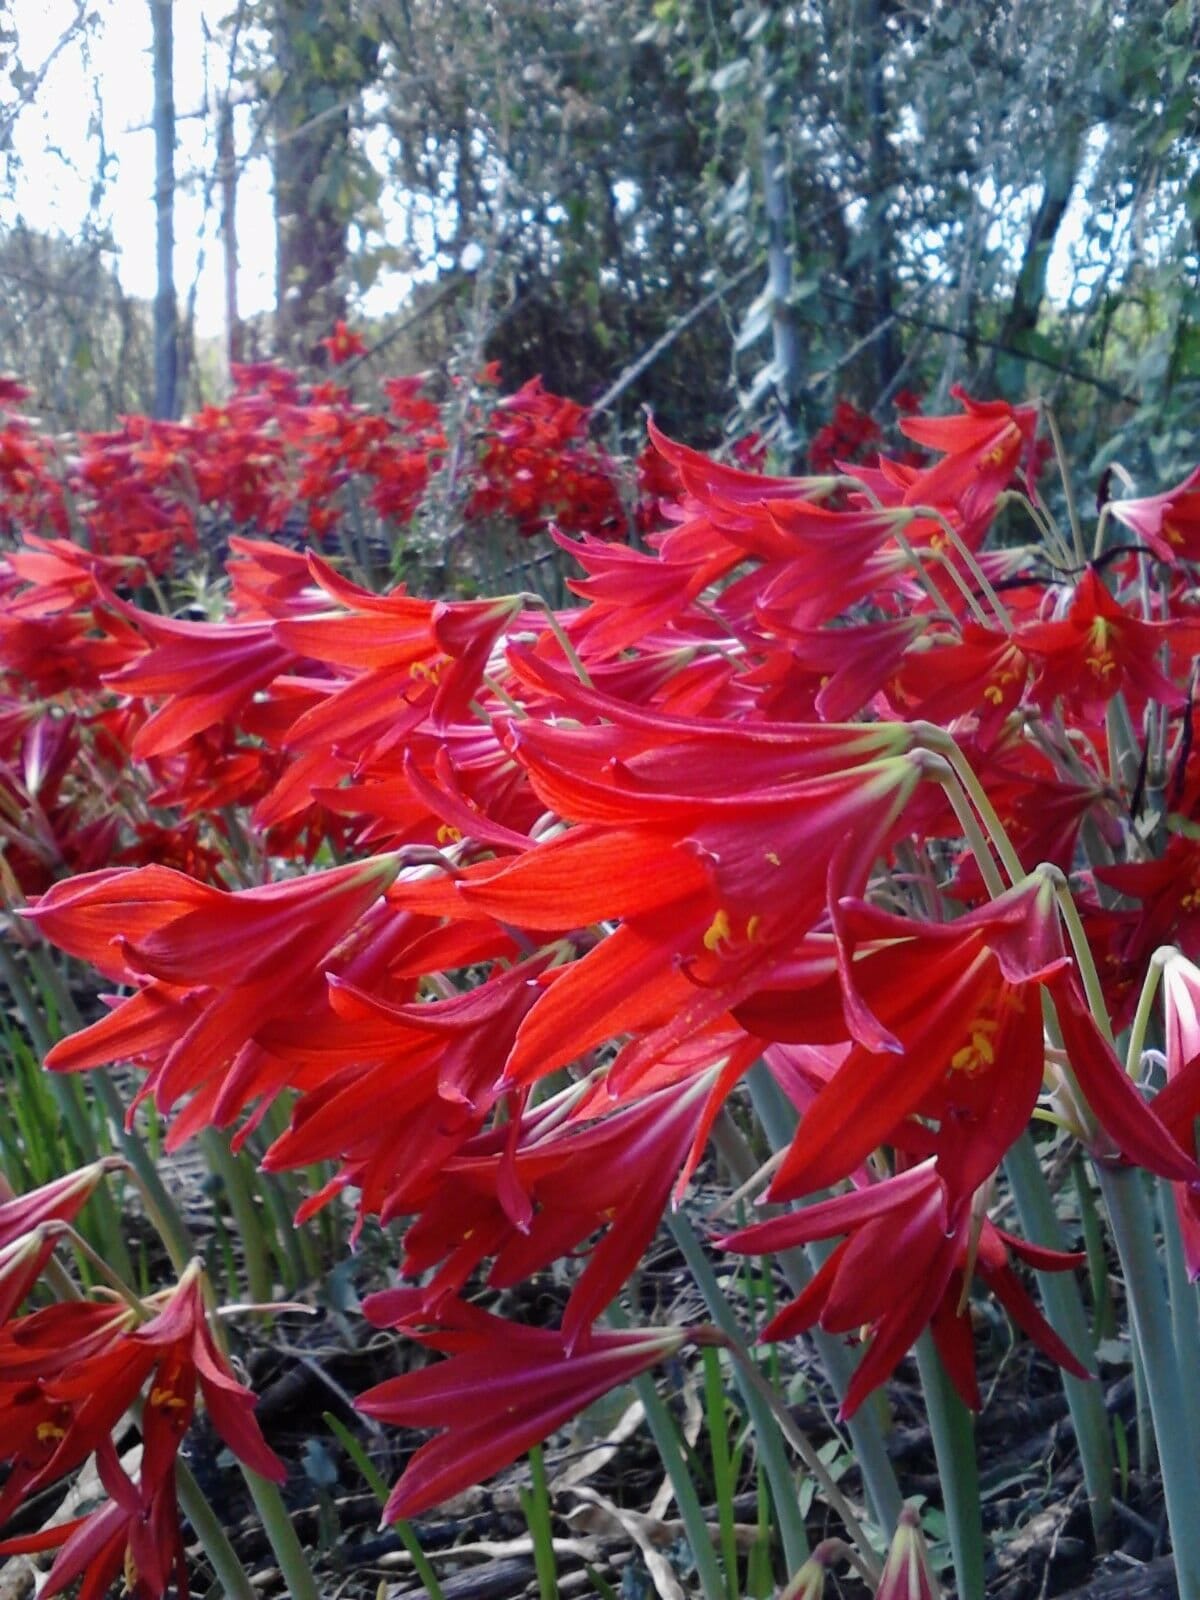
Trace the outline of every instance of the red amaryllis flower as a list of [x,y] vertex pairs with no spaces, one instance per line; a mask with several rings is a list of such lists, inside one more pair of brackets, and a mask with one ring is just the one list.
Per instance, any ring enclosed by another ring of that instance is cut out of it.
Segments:
[[[593,1121],[577,1117],[578,1086],[528,1112],[515,1131],[508,1125],[481,1135],[445,1164],[439,1182],[430,1187],[405,1238],[403,1273],[413,1278],[439,1268],[420,1293],[430,1312],[462,1286],[482,1259],[494,1258],[487,1280],[492,1287],[511,1286],[573,1251],[599,1230],[604,1230],[570,1296],[562,1319],[561,1338],[571,1352],[590,1336],[591,1323],[619,1292],[651,1239],[678,1175],[696,1159],[730,1087],[758,1051],[750,1046],[739,1055],[734,1050],[728,1071],[704,1070],[690,1082],[671,1085]],[[387,1304],[386,1292],[373,1303]]]
[[352,358],[366,353],[366,345],[361,335],[352,331],[344,320],[338,320],[335,324],[333,333],[318,342],[327,350],[331,364],[338,365],[343,364]]
[[101,1484],[110,1498],[88,1515],[23,1536],[0,1542],[0,1555],[33,1554],[52,1549],[60,1550],[39,1593],[47,1598],[61,1593],[78,1578],[83,1578],[76,1600],[103,1600],[118,1577],[124,1578],[124,1591],[134,1600],[162,1600],[173,1580],[177,1600],[187,1600],[189,1592],[186,1560],[179,1519],[173,1470],[148,1482],[144,1468],[136,1485],[122,1469],[111,1439],[106,1437],[97,1445],[96,1462]]
[[1162,560],[1173,563],[1181,559],[1192,561],[1200,559],[1200,466],[1180,484],[1155,496],[1109,501],[1107,508],[1112,516],[1127,527]]
[[905,496],[906,504],[931,504],[941,508],[956,508],[968,525],[986,523],[998,497],[1030,455],[1039,418],[1035,406],[1014,407],[1003,401],[977,402],[956,386],[951,392],[964,406],[964,415],[948,417],[905,417],[897,424],[904,435],[922,446],[945,453],[942,461],[916,474]]
[[27,911],[50,940],[114,978],[141,986],[107,1017],[54,1046],[45,1063],[53,1070],[76,1070],[118,1059],[136,1059],[152,1063],[151,1086],[165,1111],[184,1093],[201,1087],[230,1065],[265,1021],[289,1011],[297,987],[313,977],[398,873],[401,859],[393,854],[240,892],[219,890],[162,867],[88,874],[55,886]]
[[0,1498],[0,1520],[8,1516],[23,1501],[85,1460],[111,1432],[150,1378],[154,1377],[143,1410],[143,1474],[165,1475],[192,1417],[198,1384],[216,1431],[240,1459],[265,1476],[281,1482],[286,1470],[267,1446],[253,1417],[254,1396],[235,1380],[208,1329],[198,1267],[192,1267],[162,1301],[159,1314],[139,1327],[136,1311],[122,1303],[63,1302],[35,1312],[0,1329],[0,1458],[12,1464]]
[[1185,694],[1163,674],[1158,657],[1178,625],[1146,623],[1115,599],[1096,572],[1090,567],[1077,584],[1065,616],[1061,620],[1022,624],[1014,640],[1036,669],[1029,699],[1049,713],[1058,697],[1085,717],[1100,717],[1117,692],[1133,693],[1139,705],[1148,698],[1172,708],[1184,704]]
[[55,1247],[56,1235],[53,1224],[71,1222],[94,1191],[104,1174],[125,1165],[119,1158],[105,1158],[32,1191],[0,1202],[0,1324],[5,1323],[37,1282]]
[[720,1342],[713,1330],[675,1327],[621,1331],[595,1329],[583,1353],[568,1355],[556,1330],[520,1326],[457,1301],[436,1331],[413,1333],[418,1342],[446,1353],[450,1359],[380,1384],[359,1397],[355,1404],[366,1415],[391,1424],[443,1430],[414,1454],[383,1510],[384,1525],[428,1509],[506,1466],[601,1396],[678,1353],[687,1344]]
[[721,1240],[723,1247],[757,1255],[847,1233],[804,1290],[767,1325],[761,1336],[769,1341],[789,1337],[817,1323],[829,1332],[849,1333],[865,1326],[871,1330],[871,1344],[856,1370],[841,1405],[840,1417],[850,1417],[870,1392],[885,1380],[928,1324],[950,1376],[967,1404],[979,1407],[969,1318],[962,1311],[965,1278],[974,1269],[1034,1341],[1056,1362],[1081,1378],[1090,1375],[1046,1322],[1008,1264],[1009,1249],[1040,1270],[1069,1270],[1084,1258],[1033,1247],[999,1231],[978,1210],[974,1195],[954,1196],[932,1159],[888,1179],[745,1229]]
[[209,728],[228,724],[256,695],[282,673],[297,668],[298,660],[273,634],[271,621],[205,623],[152,615],[115,600],[110,600],[143,636],[148,646],[144,653],[117,672],[108,674],[107,681],[118,692],[165,700],[137,732],[130,753],[143,759],[180,750],[194,735]]
[[[848,1015],[860,1042],[842,1061],[805,1116],[769,1191],[773,1201],[792,1198],[846,1178],[877,1146],[887,1143],[926,1152],[917,1118],[957,1132],[939,1167],[956,1195],[973,1192],[991,1174],[1027,1123],[1041,1090],[1045,1060],[1040,988],[1047,986],[1054,998],[1073,1070],[1098,1120],[1124,1155],[1166,1176],[1187,1180],[1199,1175],[1120,1068],[1083,1003],[1064,947],[1051,883],[1037,874],[1005,896],[949,924],[917,923],[859,905],[842,909]],[[782,988],[750,998],[734,1011],[742,1025],[764,1037],[811,1043],[811,995]]]

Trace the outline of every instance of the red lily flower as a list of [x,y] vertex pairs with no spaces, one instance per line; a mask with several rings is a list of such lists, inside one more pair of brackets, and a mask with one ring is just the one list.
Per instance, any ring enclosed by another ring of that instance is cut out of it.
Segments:
[[1085,718],[1102,718],[1104,709],[1118,692],[1133,693],[1139,705],[1148,698],[1172,708],[1183,705],[1186,697],[1163,673],[1158,660],[1164,643],[1178,630],[1177,625],[1146,623],[1116,600],[1093,569],[1089,568],[1076,586],[1066,616],[1057,621],[1021,624],[1014,641],[1037,669],[1028,698],[1049,713],[1058,697]]
[[[525,1114],[518,1127],[484,1132],[444,1164],[437,1179],[414,1204],[420,1214],[405,1235],[402,1274],[417,1278],[438,1267],[419,1294],[429,1312],[461,1289],[482,1259],[494,1258],[486,1282],[496,1288],[515,1285],[604,1230],[570,1296],[562,1319],[561,1338],[568,1353],[580,1347],[595,1319],[622,1288],[651,1239],[679,1175],[697,1162],[713,1120],[733,1084],[758,1052],[752,1044],[722,1070],[712,1068],[591,1121],[579,1112],[577,1087]],[[388,1305],[387,1292],[372,1299],[377,1308]]]
[[[1198,1172],[1131,1084],[1090,1018],[1069,969],[1050,882],[1036,876],[990,904],[947,924],[916,923],[863,906],[844,907],[841,914],[847,1006],[860,1038],[808,1109],[769,1190],[771,1200],[784,1200],[823,1188],[849,1175],[875,1148],[886,1143],[908,1148],[915,1134],[914,1115],[957,1133],[939,1168],[955,1195],[970,1194],[986,1180],[1027,1123],[1041,1091],[1045,1062],[1040,988],[1047,986],[1053,996],[1074,1072],[1098,1119],[1123,1154],[1170,1178],[1192,1180]],[[810,1023],[814,1013],[811,990],[794,997],[786,988],[748,1000],[734,1011],[742,1025],[767,1037],[821,1042]]]
[[55,1548],[60,1550],[39,1593],[47,1598],[61,1593],[78,1578],[84,1578],[76,1600],[103,1600],[119,1576],[132,1600],[163,1600],[173,1579],[177,1600],[187,1600],[189,1592],[186,1559],[179,1519],[173,1470],[147,1486],[145,1470],[136,1486],[121,1466],[111,1439],[103,1438],[96,1448],[96,1462],[101,1484],[111,1499],[85,1516],[23,1536],[0,1541],[0,1555],[32,1554]]
[[671,1357],[689,1343],[712,1342],[711,1330],[669,1328],[620,1331],[595,1329],[584,1352],[569,1356],[555,1330],[517,1325],[457,1301],[451,1314],[443,1311],[437,1331],[411,1333],[421,1343],[447,1353],[450,1359],[381,1383],[356,1399],[357,1408],[380,1422],[443,1430],[415,1453],[384,1507],[383,1525],[415,1515],[497,1472],[603,1395]]
[[956,386],[951,392],[964,406],[965,415],[949,417],[905,417],[898,422],[900,432],[918,444],[945,453],[943,461],[916,474],[904,500],[911,505],[924,503],[957,509],[969,527],[985,528],[999,495],[1031,455],[1038,418],[1035,406],[1014,407],[1003,401],[977,402]]
[[1200,466],[1180,484],[1155,496],[1108,501],[1108,511],[1120,522],[1130,529],[1140,541],[1148,546],[1160,560],[1172,563],[1182,560],[1194,561],[1200,558]]
[[0,1328],[0,1456],[13,1464],[0,1496],[0,1521],[36,1492],[83,1462],[110,1434],[153,1373],[153,1381],[143,1412],[143,1479],[167,1475],[192,1417],[197,1383],[216,1430],[237,1456],[260,1473],[281,1482],[286,1470],[266,1445],[253,1416],[254,1396],[235,1380],[208,1329],[198,1269],[191,1269],[164,1301],[158,1316],[138,1327],[136,1312],[122,1303],[61,1302]]
[[323,992],[322,970],[399,870],[399,857],[385,856],[236,893],[210,887],[167,868],[98,872],[57,885],[25,912],[53,942],[123,982],[138,983],[139,989],[105,1018],[54,1046],[45,1063],[53,1070],[71,1070],[130,1057],[154,1063],[150,1083],[160,1108],[167,1111],[182,1094],[207,1086],[215,1095],[221,1074],[268,1020],[291,1012],[297,991],[316,981]]
[[[927,1325],[966,1404],[979,1408],[969,1320],[960,1310],[965,1273],[973,1267],[1040,1348],[1077,1377],[1091,1376],[1041,1316],[1008,1264],[1009,1248],[1040,1270],[1068,1270],[1084,1259],[1023,1244],[974,1214],[972,1194],[956,1196],[936,1170],[945,1153],[883,1181],[741,1230],[720,1241],[724,1248],[757,1255],[847,1233],[804,1290],[767,1325],[761,1336],[768,1341],[789,1337],[817,1323],[830,1332],[848,1332],[869,1325],[873,1339],[847,1390],[838,1415],[849,1418],[872,1390],[884,1381]],[[879,1273],[879,1262],[891,1263],[888,1273]]]

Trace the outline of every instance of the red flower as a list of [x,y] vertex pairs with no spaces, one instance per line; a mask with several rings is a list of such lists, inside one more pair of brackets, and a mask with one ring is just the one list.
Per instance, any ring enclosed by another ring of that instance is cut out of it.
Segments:
[[1027,1245],[1003,1233],[975,1211],[974,1195],[954,1196],[930,1159],[893,1177],[742,1230],[722,1240],[723,1247],[757,1255],[847,1233],[804,1290],[767,1325],[761,1336],[769,1341],[789,1337],[817,1323],[827,1331],[848,1333],[867,1326],[872,1340],[848,1387],[838,1415],[850,1417],[872,1390],[884,1381],[927,1325],[957,1388],[968,1405],[979,1407],[969,1320],[961,1309],[965,1276],[973,1267],[1030,1336],[1054,1360],[1079,1377],[1090,1376],[1041,1315],[1008,1264],[1009,1248],[1040,1270],[1068,1270],[1084,1259]]
[[416,1515],[500,1470],[613,1388],[634,1379],[689,1344],[712,1338],[711,1331],[673,1327],[625,1331],[595,1330],[584,1352],[569,1356],[557,1331],[518,1325],[457,1301],[436,1331],[412,1334],[421,1343],[449,1354],[448,1360],[382,1383],[359,1397],[355,1405],[368,1416],[388,1423],[443,1430],[415,1453],[384,1507],[384,1524]]
[[1108,509],[1115,518],[1127,527],[1163,561],[1174,563],[1181,559],[1191,561],[1200,560],[1200,466],[1180,484],[1158,495],[1132,499],[1108,501]]
[[1144,622],[1115,599],[1091,567],[1077,584],[1065,617],[1057,621],[1024,624],[1016,631],[1015,642],[1037,669],[1029,698],[1049,714],[1059,696],[1083,717],[1099,717],[1118,692],[1134,693],[1138,707],[1148,698],[1172,708],[1184,704],[1185,694],[1163,674],[1159,660],[1165,642],[1177,642],[1180,626]]
[[942,461],[917,473],[905,496],[906,505],[931,504],[941,509],[955,508],[967,524],[977,524],[989,518],[999,495],[1030,456],[1039,417],[1036,407],[1014,407],[1003,401],[977,402],[957,387],[951,391],[963,404],[965,415],[948,417],[903,417],[898,428],[908,438],[925,447],[945,453]]
[[351,331],[344,320],[338,320],[335,325],[333,334],[319,341],[328,352],[330,360],[334,365],[340,365],[357,356],[365,354],[367,348],[362,336]]

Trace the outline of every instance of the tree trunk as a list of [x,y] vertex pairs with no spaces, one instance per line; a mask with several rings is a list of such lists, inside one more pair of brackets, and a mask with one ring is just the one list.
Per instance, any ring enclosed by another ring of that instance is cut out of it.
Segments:
[[223,248],[227,361],[230,367],[242,361],[242,333],[238,297],[238,248],[236,223],[237,173],[232,107],[226,99],[221,105],[218,135],[218,156],[221,198],[220,228]]
[[1043,193],[1031,223],[1020,270],[1010,306],[997,341],[1004,349],[993,361],[991,378],[999,379],[1004,390],[1015,392],[1023,388],[1026,363],[1022,354],[1024,342],[1036,329],[1046,292],[1049,261],[1074,188],[1082,147],[1080,134],[1074,130],[1059,148],[1047,154]]
[[172,0],[149,0],[153,34],[153,74],[154,96],[153,119],[156,149],[156,258],[157,282],[154,306],[154,415],[158,418],[174,418],[177,414],[178,344],[174,267],[175,115],[173,85],[173,33]]
[[328,0],[316,7],[308,0],[275,0],[273,29],[274,53],[283,81],[275,102],[274,165],[276,236],[276,349],[285,360],[315,363],[322,359],[319,341],[346,312],[345,283],[348,241],[348,214],[345,196],[351,173],[350,106],[375,65],[368,42],[355,31],[349,0]]

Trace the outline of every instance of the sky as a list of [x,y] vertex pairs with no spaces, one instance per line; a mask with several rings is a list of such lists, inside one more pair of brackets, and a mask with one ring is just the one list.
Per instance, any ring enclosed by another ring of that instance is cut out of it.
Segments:
[[[34,102],[22,112],[14,133],[14,150],[19,160],[15,210],[31,229],[77,234],[88,212],[90,191],[97,174],[98,143],[89,125],[101,126],[107,161],[99,215],[110,224],[119,251],[118,272],[127,293],[151,299],[155,291],[154,135],[151,126],[152,96],[151,26],[148,0],[93,0],[101,25],[89,34],[88,61],[74,40],[51,63]],[[218,42],[206,43],[201,22],[207,17],[213,32],[229,5],[211,0],[174,0],[174,67],[178,146],[176,156],[176,279],[181,301],[197,283],[197,331],[202,335],[219,334],[224,326],[223,258],[217,233],[216,195],[207,210],[202,189],[215,163],[210,120],[194,115],[224,87],[226,64]],[[263,156],[244,165],[238,192],[239,308],[243,317],[270,308],[274,300],[274,253],[269,164]],[[19,34],[21,64],[35,72],[51,53],[78,11],[76,0],[7,0],[7,11]],[[239,152],[245,152],[251,134],[247,122],[236,130]]]

